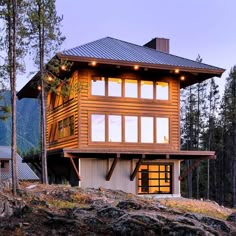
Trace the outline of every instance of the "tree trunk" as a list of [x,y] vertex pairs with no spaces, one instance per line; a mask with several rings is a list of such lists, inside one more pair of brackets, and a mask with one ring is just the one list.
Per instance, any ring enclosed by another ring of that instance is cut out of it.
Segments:
[[[44,24],[40,24],[39,25],[39,37],[40,65],[40,69],[41,89],[41,155],[42,175],[42,183],[47,184],[48,184],[48,177],[47,164],[46,135],[46,110],[45,91],[44,72]],[[39,5],[39,15],[40,17],[42,9],[41,10],[41,5]],[[42,23],[43,20],[41,18],[41,23]]]
[[[11,56],[12,54],[12,64],[10,64],[10,70],[12,70],[12,78],[10,78],[11,88],[11,95],[12,115],[12,136],[11,145],[12,175],[12,185],[13,195],[15,196],[17,195],[18,183],[17,159],[17,155],[16,150],[17,152],[16,133],[16,31],[17,23],[16,25],[17,17],[17,0],[12,0],[12,11],[13,15],[12,26],[12,43],[10,43],[10,51],[12,51]],[[10,30],[11,32],[11,28],[10,26]]]

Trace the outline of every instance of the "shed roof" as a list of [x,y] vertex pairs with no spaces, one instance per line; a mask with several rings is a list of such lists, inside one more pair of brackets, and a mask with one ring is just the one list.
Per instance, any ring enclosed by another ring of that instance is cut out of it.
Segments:
[[58,53],[58,57],[71,57],[80,59],[85,58],[97,59],[108,60],[119,62],[143,63],[148,65],[165,66],[169,66],[179,68],[184,68],[206,70],[215,71],[215,72],[219,71],[223,72],[224,69],[202,63],[192,60],[166,53],[144,46],[134,44],[113,38],[109,37],[106,37],[65,51]]
[[[39,180],[39,178],[30,167],[27,163],[23,163],[22,161],[22,157],[18,154],[17,155],[18,174],[19,179],[22,180]],[[8,172],[2,172],[1,170],[1,179],[6,179],[11,178],[12,174],[11,175],[12,170],[11,165],[11,147],[9,146],[0,146],[0,160],[9,160],[10,162],[10,167]]]

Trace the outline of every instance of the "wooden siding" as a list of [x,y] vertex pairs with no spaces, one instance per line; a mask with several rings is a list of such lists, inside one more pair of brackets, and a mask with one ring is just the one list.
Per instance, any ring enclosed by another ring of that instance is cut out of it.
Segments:
[[[80,120],[80,148],[93,147],[109,149],[115,148],[135,150],[137,146],[148,149],[175,150],[179,150],[180,145],[179,132],[179,81],[174,80],[170,77],[161,77],[152,78],[137,76],[137,74],[129,73],[125,73],[117,75],[112,75],[113,77],[135,79],[158,80],[160,79],[169,82],[169,101],[165,101],[133,98],[96,96],[90,95],[90,81],[92,76],[103,76],[103,74],[96,74],[96,72],[91,70],[80,71],[80,80],[89,85],[88,87],[81,92],[79,104]],[[135,143],[131,144],[125,143],[101,143],[97,144],[91,142],[90,117],[92,113],[105,114],[114,115],[112,114],[141,116],[164,117],[168,117],[170,124],[170,140],[169,144],[140,144]]]
[[[51,108],[50,107],[50,101],[51,97],[50,93],[48,96],[47,115],[47,146],[48,150],[50,150],[68,147],[73,148],[77,148],[78,146],[78,128],[79,130],[78,123],[78,93],[75,92],[73,98],[70,97],[70,100],[53,109]],[[70,116],[74,116],[74,135],[66,137],[60,138],[58,138],[58,122]],[[53,125],[55,130],[54,136],[54,140],[49,140],[50,134],[50,130]],[[76,72],[72,77],[73,81],[73,83],[78,83],[77,77],[78,79],[78,76]]]
[[[138,147],[146,150],[180,150],[180,137],[179,98],[180,88],[179,81],[170,77],[160,77],[157,73],[156,77],[152,76],[140,76],[137,72],[131,73],[120,72],[119,74],[106,72],[106,74],[102,73],[98,73],[95,69],[78,69],[73,75],[74,81],[75,81],[81,84],[81,89],[78,95],[74,99],[63,105],[51,111],[48,111],[47,118],[47,131],[48,148],[49,150],[68,147],[85,149],[93,148],[110,150],[119,148],[121,150],[134,150]],[[114,115],[112,114],[142,116],[165,117],[169,118],[169,133],[170,139],[168,144],[123,143],[91,143],[90,116],[94,113],[105,114]],[[124,79],[151,80],[161,80],[169,82],[169,100],[165,101],[146,99],[134,98],[99,96],[90,96],[90,81],[93,76],[114,77]],[[51,124],[59,121],[74,114],[75,127],[74,128],[74,136],[58,139],[51,143],[49,143],[49,132]]]

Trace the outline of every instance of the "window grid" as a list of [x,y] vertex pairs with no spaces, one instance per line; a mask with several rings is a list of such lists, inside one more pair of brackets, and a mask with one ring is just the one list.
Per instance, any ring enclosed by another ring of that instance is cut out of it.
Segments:
[[[92,96],[104,96],[115,97],[120,98],[118,97],[137,99],[153,100],[164,101],[169,101],[169,82],[163,81],[140,80],[132,79],[127,79],[108,77],[97,77],[91,77],[91,92],[90,92]],[[116,86],[115,85],[115,81],[117,83],[116,85],[117,89],[112,91],[112,87]]]
[[[172,192],[172,165],[170,164],[156,164],[152,163],[154,164],[144,164],[140,166],[138,173],[138,194],[171,194]],[[151,170],[151,167],[157,167],[157,169],[155,170]],[[163,169],[164,167],[164,170],[160,170]]]
[[[158,131],[162,136],[161,128],[156,125],[157,119],[160,117],[144,116],[125,115],[117,114],[97,114],[93,113],[91,116],[91,124],[90,128],[91,136],[91,142],[113,143],[117,143],[144,144],[170,144],[169,129],[169,118],[164,116],[164,118],[168,120],[167,127],[162,129],[166,130],[168,139],[167,139],[162,142],[158,142]],[[143,119],[151,118],[150,122],[146,122],[146,127],[143,127],[142,120]],[[145,130],[151,130],[150,137],[145,137],[146,134],[144,134]],[[116,124],[112,125],[110,120],[116,118]],[[128,123],[128,119],[132,119],[134,123],[130,124]],[[102,118],[103,119],[102,126],[97,126],[102,122],[98,120]],[[100,134],[101,138],[97,135]],[[59,126],[60,129],[60,123]]]
[[[58,138],[62,138],[67,137],[74,135],[74,116],[69,116],[71,117],[68,117],[58,122]],[[52,131],[53,133],[53,130]]]

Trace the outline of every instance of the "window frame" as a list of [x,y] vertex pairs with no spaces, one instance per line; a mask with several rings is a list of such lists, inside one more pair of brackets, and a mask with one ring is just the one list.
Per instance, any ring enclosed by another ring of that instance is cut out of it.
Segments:
[[[57,127],[53,128],[53,123],[50,130],[49,138],[51,138],[51,142],[49,139],[49,143],[52,143],[57,140],[53,140],[53,138],[55,134],[55,129],[57,129],[57,135],[56,135],[58,140],[71,137],[74,136],[75,132],[75,122],[74,115],[73,115],[65,117],[61,121],[60,119],[55,126]],[[70,131],[71,125],[70,121],[74,121],[72,122],[73,126],[73,132],[71,133]],[[54,134],[51,134],[51,132],[54,132]],[[66,130],[68,129],[68,131]],[[67,134],[66,132],[67,131]]]
[[[96,144],[96,143],[112,145],[110,144],[119,144],[121,143],[125,145],[138,145],[136,144],[145,145],[152,145],[156,146],[161,145],[170,145],[171,143],[171,135],[170,128],[171,120],[169,116],[154,116],[148,115],[148,114],[144,116],[140,115],[128,114],[120,113],[94,112],[90,112],[88,113],[89,119],[89,144]],[[93,141],[92,138],[92,116],[94,115],[103,115],[105,124],[104,125],[104,137],[105,135],[104,141]],[[121,118],[121,141],[109,141],[109,116],[120,116]],[[136,117],[137,119],[137,141],[133,142],[126,142],[126,122],[125,117]],[[164,143],[157,143],[157,118],[164,118],[168,119],[168,142]],[[153,126],[153,131],[152,142],[142,142],[142,139],[141,134],[142,136],[141,119],[143,118],[152,118]]]
[[[124,78],[117,76],[99,76],[101,75],[96,76],[92,75],[90,79],[90,86],[89,93],[91,97],[102,98],[117,99],[138,100],[143,100],[146,102],[150,102],[165,103],[170,101],[170,95],[171,87],[170,89],[171,84],[170,80],[165,78],[161,78],[160,80],[154,79],[150,80],[150,79],[141,78],[123,77]],[[120,79],[121,81],[121,96],[117,96],[109,95],[109,79]],[[103,78],[104,80],[104,95],[93,95],[92,92],[92,82],[96,77],[99,78]],[[126,96],[125,89],[127,80],[129,80],[136,81],[137,89],[137,96],[135,97],[130,97]],[[168,86],[168,98],[166,99],[159,99],[157,96],[157,84],[158,82],[162,83],[166,83]],[[152,98],[148,98],[142,97],[142,82],[148,82],[152,83]]]
[[[136,179],[137,179],[137,194],[139,195],[143,195],[147,194],[151,195],[158,194],[172,194],[173,192],[173,176],[174,172],[173,167],[174,169],[174,163],[166,162],[167,163],[153,162],[143,162],[139,168]],[[146,166],[145,167],[147,171],[145,174],[148,174],[148,179],[144,181],[141,175],[141,178],[139,178],[139,176],[140,172],[142,176],[143,172],[142,166]],[[149,185],[149,181],[152,180],[156,180],[160,183],[156,185]],[[153,170],[149,171],[149,166],[158,166],[158,170],[157,171]],[[149,174],[156,173],[159,177],[157,178],[151,178],[150,179]],[[167,192],[161,191],[162,186],[164,188],[168,187],[169,189],[169,191]],[[152,192],[151,193],[150,188],[156,188],[160,189],[156,192]],[[161,180],[163,180],[169,185],[161,185]],[[164,174],[164,178],[160,178],[160,172]],[[142,185],[142,181],[144,182],[148,182],[148,185]],[[164,171],[160,170],[160,166],[164,166]],[[167,170],[166,166],[169,166],[169,171]],[[139,181],[141,181],[141,185],[139,185]],[[139,191],[139,189],[143,190],[145,191]],[[169,173],[169,178],[167,177],[168,175]]]

